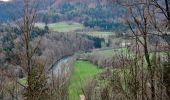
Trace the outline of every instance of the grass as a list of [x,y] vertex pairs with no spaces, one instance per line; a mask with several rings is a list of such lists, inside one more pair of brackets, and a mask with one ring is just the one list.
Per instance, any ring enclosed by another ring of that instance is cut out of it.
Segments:
[[27,78],[22,78],[24,79],[20,79],[19,82],[21,84],[25,86],[26,84],[27,86]]
[[115,33],[111,32],[105,32],[99,31],[95,31],[93,32],[89,32],[86,34],[90,34],[88,35],[101,38],[107,38],[111,35],[115,35]]
[[100,31],[94,31],[90,32],[79,32],[79,34],[84,34],[94,37],[101,38],[105,39],[106,42],[108,42],[109,36],[115,36],[115,33],[114,32]]
[[108,38],[110,34],[111,35],[115,35],[115,33],[114,32],[100,31],[93,31],[91,32],[78,32],[81,34],[85,34],[96,37],[103,38]]
[[[54,23],[48,24],[50,30],[51,29],[52,31],[63,32],[69,32],[81,29],[85,28],[84,27],[82,24],[74,22],[60,22],[58,23]],[[36,27],[37,26],[40,28],[44,28],[45,24],[43,23],[36,23]]]
[[129,52],[128,48],[120,48],[116,49],[110,49],[106,50],[108,49],[104,50],[95,50],[90,53],[86,53],[89,54],[92,55],[90,54],[95,55],[99,55],[105,57],[111,57],[116,54],[129,54]]
[[90,78],[94,78],[97,74],[101,72],[101,69],[98,69],[96,65],[94,65],[87,61],[83,61],[79,60],[75,62],[74,65],[74,70],[73,75],[70,81],[69,90],[69,100],[80,100],[80,97],[79,97],[82,93],[82,89],[84,85],[85,85],[87,80]]

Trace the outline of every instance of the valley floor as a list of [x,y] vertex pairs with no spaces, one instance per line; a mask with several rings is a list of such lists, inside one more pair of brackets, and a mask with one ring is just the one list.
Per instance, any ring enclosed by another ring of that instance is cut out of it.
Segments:
[[85,86],[88,80],[89,79],[93,78],[99,73],[102,71],[101,69],[97,68],[97,66],[90,63],[91,62],[79,60],[75,62],[74,65],[74,71],[70,82],[69,89],[69,100],[80,100],[80,95],[83,94],[82,88],[84,87],[82,86]]

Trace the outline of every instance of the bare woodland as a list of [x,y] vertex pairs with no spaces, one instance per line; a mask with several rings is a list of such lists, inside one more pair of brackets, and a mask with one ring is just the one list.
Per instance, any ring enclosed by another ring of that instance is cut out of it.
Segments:
[[[115,2],[127,10],[126,19],[123,19],[126,25],[128,26],[131,33],[128,37],[133,43],[127,47],[129,51],[128,54],[116,54],[108,58],[98,55],[73,55],[79,51],[87,51],[94,48],[94,42],[91,40],[79,34],[62,33],[58,33],[50,31],[43,35],[35,38],[31,38],[31,33],[36,22],[37,14],[37,4],[31,6],[29,0],[24,0],[24,7],[22,19],[15,21],[17,27],[22,33],[20,37],[15,38],[15,36],[12,32],[10,35],[13,48],[12,52],[4,52],[0,50],[0,58],[0,66],[8,66],[6,67],[0,67],[0,100],[68,100],[68,90],[69,80],[74,69],[72,69],[74,60],[82,58],[96,65],[101,69],[105,70],[95,79],[89,79],[86,84],[82,89],[86,100],[170,100],[170,41],[168,37],[170,33],[170,0],[105,0],[110,3]],[[53,72],[48,75],[50,67],[57,61],[66,56],[72,56],[73,59],[63,66],[60,73],[64,73],[54,76]],[[5,56],[14,57],[6,62],[4,60]],[[24,78],[26,82],[24,85],[20,79],[20,78]],[[154,43],[149,42],[150,39],[155,39]],[[69,69],[69,71],[65,73],[65,69]],[[0,36],[4,36],[4,34],[0,34]],[[0,43],[0,47],[4,46]],[[49,76],[51,76],[50,81]]]
[[[128,17],[126,20],[133,34],[132,38],[134,41],[134,45],[130,50],[135,53],[134,57],[131,56],[131,54],[127,55],[121,55],[115,59],[113,57],[112,61],[116,61],[119,57],[120,58],[117,65],[119,65],[121,72],[114,72],[113,75],[107,74],[108,72],[105,73],[110,81],[111,82],[104,87],[105,88],[101,88],[99,95],[95,96],[90,94],[90,99],[107,100],[169,100],[169,93],[167,77],[168,72],[169,52],[169,41],[165,38],[161,36],[167,35],[169,31],[169,26],[170,12],[169,8],[170,2],[167,0],[141,0],[137,1],[118,1],[118,3],[127,8],[129,12]],[[154,46],[148,42],[148,37],[151,35],[159,36],[161,39],[160,41],[156,42]],[[160,50],[166,51],[166,58],[162,58]],[[136,29],[133,29],[132,22],[134,22],[136,26]],[[92,84],[91,87],[94,87],[90,90],[94,92],[95,85]],[[123,74],[124,78],[120,77],[120,74]],[[87,97],[89,97],[89,93],[86,93]],[[127,72],[126,69],[131,69]],[[150,55],[151,52],[154,55]],[[86,87],[85,90],[89,88]],[[95,90],[98,91],[100,90]]]

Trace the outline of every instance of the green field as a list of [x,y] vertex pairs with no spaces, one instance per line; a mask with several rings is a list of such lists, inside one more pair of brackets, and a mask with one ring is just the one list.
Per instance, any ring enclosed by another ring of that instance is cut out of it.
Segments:
[[113,49],[99,50],[94,50],[90,53],[86,53],[88,54],[92,55],[90,54],[94,55],[97,55],[105,57],[111,57],[116,54],[126,54],[124,55],[129,54],[129,52],[128,48],[119,48],[117,49]]
[[86,33],[90,36],[101,38],[104,38],[106,43],[108,43],[109,39],[109,36],[112,36],[110,35],[114,36],[116,34],[112,32],[105,32],[99,31],[96,31],[92,32]]
[[111,35],[115,35],[115,33],[111,32],[97,31],[93,31],[95,32],[87,32],[88,35],[101,38],[107,38]]
[[83,61],[79,60],[75,62],[74,65],[74,71],[70,82],[69,89],[69,100],[80,100],[80,97],[79,97],[82,93],[82,91],[81,91],[83,87],[86,83],[87,79],[95,77],[97,74],[101,72],[101,69],[98,69],[97,66],[96,66],[92,64],[87,61]]
[[19,83],[23,85],[27,85],[27,78],[23,78],[19,80]]
[[104,40],[107,42],[108,42],[109,36],[115,36],[115,33],[114,32],[100,31],[90,31],[88,32],[77,32],[80,34],[85,34],[89,36],[100,38],[106,39]]
[[[74,22],[59,22],[57,23],[52,23],[48,24],[49,29],[53,31],[62,32],[68,32],[77,30],[85,28],[84,27],[82,24]],[[45,24],[43,23],[36,23],[35,27],[36,26],[40,28],[44,28]]]

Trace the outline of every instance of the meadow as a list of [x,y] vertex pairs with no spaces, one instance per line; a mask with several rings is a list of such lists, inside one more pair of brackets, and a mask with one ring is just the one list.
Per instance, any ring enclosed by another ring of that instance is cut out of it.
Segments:
[[114,32],[100,31],[91,31],[93,32],[88,32],[85,34],[92,36],[102,38],[107,38],[112,35],[116,35],[115,34]]
[[[72,31],[84,29],[84,26],[82,24],[74,22],[60,22],[56,23],[52,23],[48,24],[49,29],[53,31],[60,32],[72,32]],[[43,23],[37,23],[34,25],[40,28],[44,28],[45,24]]]
[[84,54],[87,55],[98,55],[104,57],[111,57],[115,55],[116,54],[129,54],[129,52],[128,48],[109,48],[107,49],[108,48],[101,50],[103,49],[94,49],[92,52]]
[[69,100],[78,100],[80,99],[80,95],[83,94],[82,89],[86,82],[89,78],[96,78],[94,77],[102,71],[103,70],[99,69],[96,65],[94,65],[87,61],[86,61],[79,60],[75,62],[74,65],[74,71],[72,77],[70,81],[69,90]]

